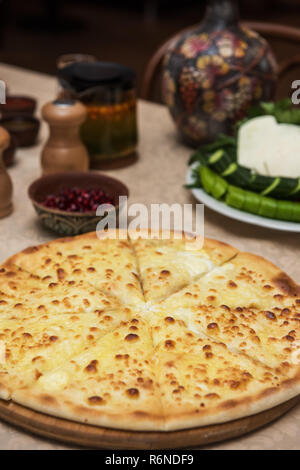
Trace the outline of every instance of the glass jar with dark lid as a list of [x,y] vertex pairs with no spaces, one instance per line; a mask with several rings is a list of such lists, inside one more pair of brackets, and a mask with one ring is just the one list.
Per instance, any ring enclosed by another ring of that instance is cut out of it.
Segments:
[[95,168],[104,166],[108,163],[118,162],[122,159],[132,158],[135,154],[137,143],[136,102],[135,72],[129,68],[118,64],[102,62],[83,62],[71,64],[58,71],[58,79],[63,89],[63,97],[74,98],[81,101],[87,108],[87,118],[81,128],[81,137],[88,150],[90,157],[91,167]]

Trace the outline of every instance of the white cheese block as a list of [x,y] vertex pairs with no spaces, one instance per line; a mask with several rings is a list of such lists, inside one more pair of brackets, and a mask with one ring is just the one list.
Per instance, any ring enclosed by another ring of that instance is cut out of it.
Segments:
[[279,176],[295,178],[300,176],[300,126],[288,124],[278,124],[276,120],[273,116],[262,116],[250,120],[240,128],[238,136],[238,163],[243,166],[263,175],[275,177]]

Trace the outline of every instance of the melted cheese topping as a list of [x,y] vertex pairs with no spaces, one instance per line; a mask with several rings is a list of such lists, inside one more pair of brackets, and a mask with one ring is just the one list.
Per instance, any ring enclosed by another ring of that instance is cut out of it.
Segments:
[[[58,241],[16,256],[14,260],[21,268],[11,264],[0,268],[0,396],[48,413],[74,420],[118,428],[150,430],[167,430],[210,424],[232,418],[234,411],[232,403],[251,403],[251,411],[263,400],[264,409],[275,402],[265,398],[272,390],[278,403],[299,393],[299,383],[290,380],[291,386],[280,386],[297,374],[300,357],[300,289],[289,278],[265,260],[242,252],[232,259],[236,252],[210,240],[201,250],[187,250],[181,241],[160,240],[106,241],[80,237],[67,242]],[[249,407],[245,406],[241,415],[249,414]]]

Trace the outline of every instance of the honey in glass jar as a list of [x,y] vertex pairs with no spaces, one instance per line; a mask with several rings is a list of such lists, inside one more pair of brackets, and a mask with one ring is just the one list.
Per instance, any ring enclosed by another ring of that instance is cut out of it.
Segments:
[[80,130],[81,137],[88,150],[90,158],[90,167],[95,168],[103,167],[110,163],[118,163],[125,159],[129,161],[135,155],[137,143],[136,100],[135,74],[130,68],[117,64],[101,62],[72,63],[58,71],[58,78],[63,90],[64,97],[80,100],[87,108],[87,117]]

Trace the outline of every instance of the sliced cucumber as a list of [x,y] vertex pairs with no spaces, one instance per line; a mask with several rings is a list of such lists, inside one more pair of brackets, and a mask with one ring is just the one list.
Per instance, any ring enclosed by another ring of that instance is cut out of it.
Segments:
[[294,203],[290,201],[277,201],[277,208],[275,216],[277,219],[289,221],[293,220],[293,205],[298,203]]
[[300,202],[296,202],[288,200],[281,200],[279,201],[273,198],[264,196],[260,194],[237,187],[233,185],[229,185],[226,180],[218,175],[207,166],[202,166],[199,170],[198,174],[201,180],[201,185],[207,193],[218,199],[225,199],[226,204],[240,210],[259,215],[265,217],[297,222],[300,222]]
[[216,178],[217,175],[211,170],[207,167],[205,166],[201,166],[199,170],[199,172],[203,188],[209,194],[211,194],[213,189]]
[[228,193],[227,191],[225,202],[229,205],[238,209],[242,210],[245,202],[245,191],[240,188],[229,185],[228,188]]
[[261,202],[261,196],[258,194],[253,192],[247,191],[245,191],[245,202],[243,208],[246,212],[251,212],[249,213],[257,214],[259,210]]
[[222,178],[217,175],[215,180],[214,185],[211,191],[212,196],[219,200],[220,199],[223,197],[226,192],[228,188],[228,183]]
[[275,199],[267,197],[260,196],[261,202],[258,212],[258,215],[265,217],[272,218],[274,218],[276,213],[277,207],[277,202]]
[[224,154],[224,150],[223,149],[219,149],[221,150],[218,150],[211,155],[208,160],[209,165],[211,165],[215,163],[221,159]]
[[277,188],[280,183],[281,179],[278,177],[273,180],[273,181],[266,189],[261,192],[262,196],[267,195],[273,192]]
[[300,222],[300,203],[298,203],[294,202],[293,205],[292,213],[292,217],[293,221],[298,222]]
[[238,168],[238,164],[235,162],[229,165],[225,171],[223,171],[222,176],[225,177],[231,175],[236,172]]

